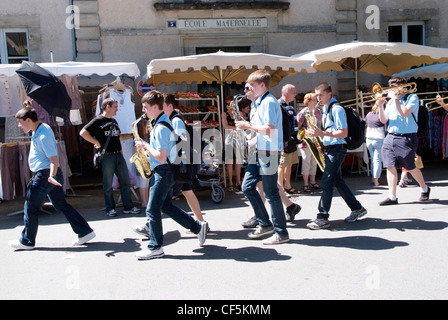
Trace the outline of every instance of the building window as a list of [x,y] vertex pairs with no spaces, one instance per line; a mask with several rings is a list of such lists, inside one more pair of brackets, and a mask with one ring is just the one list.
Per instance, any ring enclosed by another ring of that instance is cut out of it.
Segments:
[[388,29],[388,34],[389,42],[405,42],[422,45],[425,45],[424,28],[424,22],[403,22],[401,23],[393,23],[389,24]]
[[0,29],[0,59],[2,64],[18,64],[24,61],[29,61],[29,51],[28,34],[26,30],[18,29]]

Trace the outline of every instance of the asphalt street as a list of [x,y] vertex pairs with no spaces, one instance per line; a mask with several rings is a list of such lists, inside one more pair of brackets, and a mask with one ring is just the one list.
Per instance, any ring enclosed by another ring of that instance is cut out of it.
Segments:
[[[448,278],[445,273],[448,263],[448,169],[446,160],[426,164],[423,173],[431,188],[430,201],[419,203],[420,189],[415,184],[398,190],[399,205],[380,207],[377,203],[388,196],[384,171],[382,178],[383,186],[372,187],[370,176],[345,174],[347,182],[369,214],[355,223],[347,223],[343,220],[351,212],[336,191],[330,215],[331,228],[323,230],[310,230],[306,228],[307,221],[315,218],[320,192],[291,198],[302,206],[302,210],[288,226],[291,242],[270,247],[257,240],[249,240],[247,235],[250,230],[241,228],[241,223],[253,215],[253,211],[242,193],[227,194],[222,204],[213,204],[207,191],[198,192],[198,198],[211,230],[203,248],[198,246],[198,239],[167,217],[163,218],[165,258],[147,261],[138,261],[134,254],[147,245],[148,240],[132,231],[131,225],[145,223],[145,213],[130,215],[122,214],[122,208],[118,209],[119,217],[107,217],[102,209],[104,205],[101,190],[97,188],[75,190],[78,197],[68,197],[68,201],[87,219],[98,236],[87,245],[75,248],[70,244],[76,236],[63,216],[50,209],[53,214],[41,213],[36,250],[13,252],[6,242],[18,238],[23,227],[23,213],[8,217],[9,213],[23,208],[23,200],[6,201],[0,204],[0,299],[163,299],[225,300],[368,299],[448,299]],[[187,210],[186,200],[180,200],[175,203]],[[303,185],[300,178],[293,186],[299,188]]]

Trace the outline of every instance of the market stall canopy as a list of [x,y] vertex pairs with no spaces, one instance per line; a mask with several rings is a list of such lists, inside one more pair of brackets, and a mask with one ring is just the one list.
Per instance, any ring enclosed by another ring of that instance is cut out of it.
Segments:
[[316,72],[311,66],[311,61],[298,61],[289,57],[259,53],[238,53],[217,51],[216,53],[184,56],[152,60],[147,67],[148,83],[152,83],[157,86],[163,83],[168,84],[175,83],[179,84],[184,82],[190,84],[194,82],[199,83],[205,82],[210,83],[215,82],[219,84],[236,82],[240,84],[245,82],[249,74],[258,69],[265,69],[271,73],[271,86],[275,86],[286,76],[291,76],[301,72]]
[[406,69],[424,64],[440,63],[448,61],[448,48],[440,48],[413,44],[409,43],[379,42],[361,42],[355,41],[353,42],[340,44],[312,51],[294,55],[292,57],[302,61],[312,60],[314,68],[319,71],[323,71],[334,70],[338,71],[351,70],[355,72],[362,71],[372,74],[380,74],[388,76]]
[[[138,67],[135,63],[119,62],[110,62],[112,63],[104,62],[56,62],[54,63],[39,63],[37,64],[57,76],[60,76],[64,74],[71,76],[81,75],[88,76],[95,74],[101,76],[111,74],[115,76],[126,74],[131,77],[138,77],[140,74]],[[19,64],[0,64],[0,75],[14,76],[15,72],[21,65]]]
[[393,75],[393,77],[401,77],[407,80],[414,78],[431,79],[429,80],[442,79],[448,79],[448,63],[440,63],[442,64],[437,64],[416,68],[400,72]]

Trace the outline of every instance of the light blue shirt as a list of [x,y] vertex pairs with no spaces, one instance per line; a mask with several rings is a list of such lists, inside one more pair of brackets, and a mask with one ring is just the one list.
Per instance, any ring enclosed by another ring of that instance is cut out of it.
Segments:
[[254,104],[254,111],[251,115],[250,122],[255,125],[273,125],[275,128],[274,134],[271,136],[257,132],[257,149],[267,151],[279,151],[283,150],[283,139],[282,118],[282,114],[279,103],[275,97],[269,93],[265,97],[265,94],[257,99]]
[[404,104],[407,108],[411,108],[412,112],[415,117],[415,121],[411,113],[407,117],[403,117],[399,114],[394,102],[392,100],[387,103],[386,107],[385,112],[389,120],[387,132],[392,133],[401,134],[416,133],[418,130],[418,126],[416,122],[418,120],[419,100],[417,94],[412,94],[408,96],[406,103],[404,100],[404,96],[399,99],[400,103]]
[[173,117],[172,121],[172,125],[174,130],[177,135],[182,137],[182,139],[186,139],[186,127],[184,122],[180,117],[176,116],[177,117]]
[[[324,111],[323,130],[327,132],[332,132],[343,129],[348,127],[346,114],[344,108],[337,104],[333,104],[331,108],[332,118],[333,116],[333,122],[328,113],[328,106],[324,107]],[[339,138],[324,136],[322,140],[325,147],[326,146],[341,144],[346,144],[345,138]],[[333,97],[330,101],[329,105],[334,102],[338,102]]]
[[41,123],[31,138],[29,158],[28,160],[30,169],[33,172],[37,172],[45,169],[49,169],[51,163],[50,158],[58,155],[56,142],[54,133],[50,126],[44,123]]
[[[170,152],[175,145],[176,142],[174,138],[171,134],[171,130],[163,124],[158,124],[162,121],[169,123],[172,127],[172,124],[169,118],[166,114],[162,114],[157,120],[151,133],[150,139],[150,143],[151,147],[158,151],[165,150],[167,151],[167,156],[170,161],[173,159],[170,155]],[[166,161],[163,163],[160,162],[153,157],[150,157],[150,169],[153,170],[160,165],[169,163]]]

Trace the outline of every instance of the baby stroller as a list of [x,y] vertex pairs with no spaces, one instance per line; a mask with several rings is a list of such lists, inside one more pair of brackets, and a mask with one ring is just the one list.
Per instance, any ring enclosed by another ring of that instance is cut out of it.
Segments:
[[217,204],[221,203],[225,197],[225,189],[221,186],[222,182],[221,173],[219,166],[216,162],[216,160],[214,157],[215,151],[213,143],[209,139],[204,139],[205,145],[203,149],[203,160],[201,164],[200,169],[192,183],[194,191],[198,191],[205,190],[211,188],[210,196],[213,202]]

